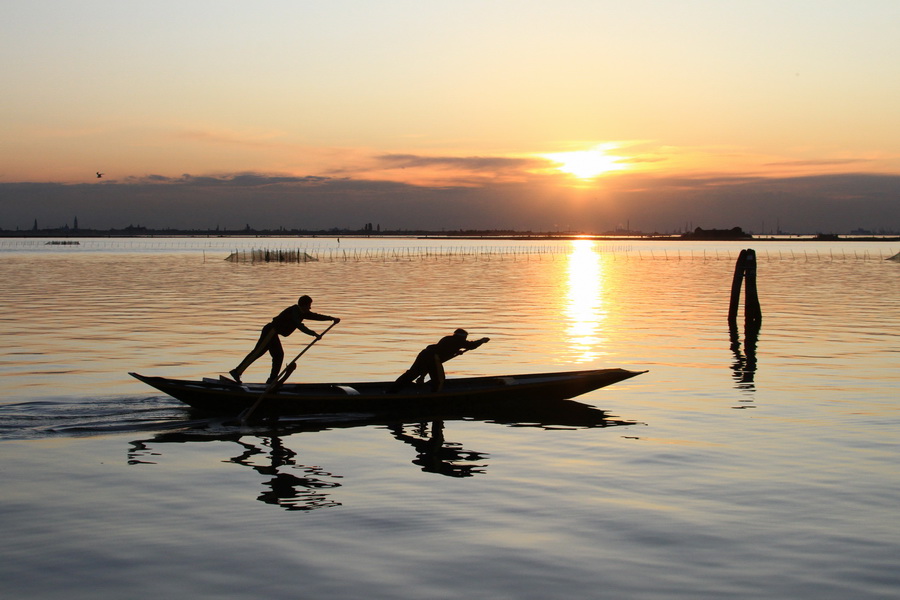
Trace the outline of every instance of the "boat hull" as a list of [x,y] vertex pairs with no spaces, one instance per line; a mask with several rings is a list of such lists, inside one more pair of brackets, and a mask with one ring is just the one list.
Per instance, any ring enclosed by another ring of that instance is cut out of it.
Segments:
[[255,404],[260,397],[266,395],[257,410],[262,415],[301,415],[342,413],[399,414],[411,411],[456,412],[487,406],[515,405],[566,400],[638,375],[644,372],[619,369],[603,369],[552,373],[447,379],[441,392],[432,392],[429,385],[413,385],[399,393],[385,392],[392,382],[361,382],[334,384],[322,383],[285,384],[275,392],[266,393],[266,386],[259,384],[240,385],[229,382],[206,379],[200,381],[171,379],[130,373],[135,378],[183,402],[199,412],[223,415],[235,415]]

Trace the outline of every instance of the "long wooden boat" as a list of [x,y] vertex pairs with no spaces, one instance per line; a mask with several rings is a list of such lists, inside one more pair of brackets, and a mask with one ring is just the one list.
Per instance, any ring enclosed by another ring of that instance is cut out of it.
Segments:
[[240,384],[216,379],[182,380],[129,373],[135,378],[183,402],[196,410],[209,414],[234,415],[252,406],[265,394],[257,412],[266,415],[301,415],[342,413],[399,414],[410,411],[457,412],[486,406],[515,405],[566,400],[638,375],[647,371],[632,371],[616,368],[565,372],[458,378],[447,378],[441,392],[432,392],[429,384],[411,385],[399,393],[387,393],[390,382],[319,383],[287,383],[266,395],[267,386],[263,384]]

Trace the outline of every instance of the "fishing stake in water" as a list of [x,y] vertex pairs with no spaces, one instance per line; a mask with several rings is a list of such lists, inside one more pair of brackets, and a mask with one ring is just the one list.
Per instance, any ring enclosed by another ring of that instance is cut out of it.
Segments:
[[735,270],[732,282],[728,319],[729,323],[733,324],[737,317],[742,282],[746,281],[745,302],[745,323],[750,324],[759,323],[762,319],[762,315],[757,291],[756,276],[757,271],[755,250],[751,249],[741,250],[735,266]]

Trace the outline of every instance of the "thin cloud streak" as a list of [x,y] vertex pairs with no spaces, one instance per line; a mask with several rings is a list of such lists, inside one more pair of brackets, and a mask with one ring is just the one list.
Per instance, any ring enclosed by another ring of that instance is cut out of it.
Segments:
[[873,162],[871,159],[855,158],[849,158],[847,159],[830,159],[808,160],[797,160],[774,162],[767,163],[763,166],[772,167],[804,167],[813,166],[817,167],[826,166],[840,166],[867,163]]
[[433,156],[409,154],[380,154],[356,165],[327,170],[325,174],[329,176],[340,176],[366,180],[391,181],[417,186],[446,188],[463,187],[479,187],[487,185],[502,183],[524,182],[532,178],[531,172],[546,164],[543,160],[532,158],[488,156]]
[[283,132],[270,132],[254,134],[243,134],[235,132],[200,130],[189,130],[179,132],[173,135],[179,139],[217,145],[238,146],[252,148],[279,149],[291,146],[277,139],[284,136]]
[[470,157],[436,156],[437,157],[408,154],[387,154],[376,157],[381,161],[396,168],[419,167],[428,167],[449,168],[475,171],[494,170],[492,171],[520,170],[534,168],[547,162],[535,159],[478,156]]

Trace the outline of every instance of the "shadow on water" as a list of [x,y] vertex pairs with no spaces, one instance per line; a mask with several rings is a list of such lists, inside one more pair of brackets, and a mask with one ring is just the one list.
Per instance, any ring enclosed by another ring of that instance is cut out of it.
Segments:
[[445,439],[445,423],[449,421],[481,422],[512,427],[530,427],[548,430],[592,428],[633,425],[637,423],[611,418],[603,411],[572,400],[563,400],[536,406],[497,410],[469,411],[465,414],[417,415],[394,419],[361,415],[326,415],[292,418],[288,417],[259,424],[251,428],[234,426],[220,420],[194,420],[182,430],[158,432],[153,437],[131,441],[127,461],[132,465],[153,465],[166,453],[176,451],[173,445],[214,441],[233,442],[241,451],[227,461],[250,468],[265,478],[257,500],[293,511],[302,511],[341,506],[332,496],[334,490],[342,486],[342,477],[320,466],[304,464],[298,460],[298,455],[286,443],[305,433],[362,427],[373,427],[384,430],[394,439],[411,447],[414,453],[411,463],[424,472],[459,478],[465,478],[486,473],[488,453],[466,449],[463,444]]

